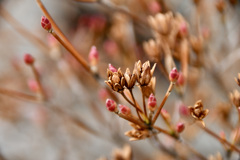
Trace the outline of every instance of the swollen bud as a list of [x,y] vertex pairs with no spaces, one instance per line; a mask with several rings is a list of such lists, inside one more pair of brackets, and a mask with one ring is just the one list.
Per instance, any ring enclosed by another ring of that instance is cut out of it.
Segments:
[[24,62],[29,65],[32,65],[34,63],[34,59],[32,55],[28,54],[25,54],[24,57]]
[[91,65],[92,66],[96,66],[99,60],[99,53],[96,47],[94,46],[92,46],[90,51],[89,54],[88,59],[89,57],[89,61]]
[[177,81],[179,77],[179,73],[175,67],[174,67],[169,74],[169,80],[172,82],[176,82]]
[[155,97],[151,92],[151,94],[148,99],[148,107],[150,111],[154,111],[156,108],[156,104],[157,102]]
[[119,104],[119,109],[120,113],[124,114],[125,115],[130,115],[131,113],[131,109],[128,107],[124,105]]
[[52,30],[52,26],[49,20],[44,16],[42,16],[41,19],[41,26],[46,30],[49,32]]
[[117,70],[114,66],[113,68],[113,65],[109,64],[109,70],[113,72],[117,72]]
[[185,127],[184,123],[180,122],[179,123],[178,122],[176,126],[176,130],[179,134],[180,133],[185,129]]
[[107,99],[106,101],[106,105],[107,109],[111,112],[116,112],[117,110],[117,105],[115,101],[110,99]]

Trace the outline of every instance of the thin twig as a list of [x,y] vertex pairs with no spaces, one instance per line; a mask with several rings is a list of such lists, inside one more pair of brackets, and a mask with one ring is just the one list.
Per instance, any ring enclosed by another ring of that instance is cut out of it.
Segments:
[[26,100],[35,101],[39,101],[41,100],[37,97],[33,95],[27,94],[22,92],[6,89],[0,88],[0,94],[6,95],[12,97],[18,98]]
[[173,88],[174,84],[173,82],[170,82],[169,88],[168,89],[164,97],[164,98],[161,103],[153,119],[152,124],[153,126],[158,117],[161,111],[161,110],[163,107],[165,103],[171,92]]
[[136,111],[139,119],[142,121],[143,121],[141,117],[137,108],[138,108],[137,105],[136,101],[133,94],[132,89],[130,89],[130,93],[136,107]]

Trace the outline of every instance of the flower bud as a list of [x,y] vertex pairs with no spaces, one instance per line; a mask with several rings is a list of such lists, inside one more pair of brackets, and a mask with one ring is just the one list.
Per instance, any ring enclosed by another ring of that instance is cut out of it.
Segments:
[[178,122],[176,126],[176,130],[179,134],[180,133],[185,129],[185,127],[184,123],[180,122],[179,123]]
[[130,115],[131,113],[131,109],[128,107],[124,105],[119,104],[119,109],[122,114],[126,115]]
[[106,105],[107,109],[111,112],[116,112],[117,110],[117,105],[115,101],[110,99],[107,99],[106,101]]
[[175,67],[174,67],[169,74],[169,80],[172,82],[176,82],[178,80],[179,74],[179,73]]
[[150,97],[149,95],[148,103],[148,107],[150,111],[154,111],[156,108],[156,104],[157,102],[155,96],[151,93]]
[[190,113],[189,109],[186,105],[182,104],[181,104],[179,108],[179,111],[180,115],[185,116],[191,115],[190,114]]
[[177,80],[177,85],[182,86],[184,85],[185,79],[184,81],[184,76],[182,72],[179,72],[179,76]]
[[219,135],[222,139],[226,139],[226,136],[224,131],[220,131]]
[[28,86],[30,90],[34,92],[38,92],[39,90],[39,86],[36,80],[29,80],[28,82]]
[[89,58],[88,56],[90,64],[93,66],[94,66],[98,63],[99,59],[99,53],[96,47],[94,46],[92,46],[90,51],[89,54]]
[[169,121],[170,121],[170,116],[168,112],[166,111],[168,110],[162,109],[161,112],[161,114],[163,117],[164,118]]
[[109,70],[113,72],[117,72],[117,70],[114,66],[113,68],[113,65],[109,64]]
[[32,55],[28,54],[25,54],[24,57],[24,62],[29,65],[32,65],[34,62],[34,57],[33,59]]
[[41,26],[46,30],[50,32],[52,30],[52,26],[49,20],[44,16],[42,16],[41,19]]

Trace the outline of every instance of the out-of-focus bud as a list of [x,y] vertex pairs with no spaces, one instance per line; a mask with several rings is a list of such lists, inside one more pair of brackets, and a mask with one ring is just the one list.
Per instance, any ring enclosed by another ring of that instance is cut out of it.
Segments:
[[49,32],[51,32],[52,28],[52,26],[49,20],[44,16],[42,16],[41,19],[41,26],[46,30]]
[[156,106],[157,102],[155,97],[151,92],[151,94],[148,99],[148,107],[150,111],[154,111],[156,108]]
[[219,135],[222,139],[226,139],[226,136],[224,131],[220,131]]
[[180,122],[179,123],[178,122],[176,126],[176,130],[179,134],[180,133],[185,129],[185,127],[184,123]]
[[107,89],[105,88],[101,88],[98,93],[100,99],[104,101],[107,99],[108,95]]
[[169,74],[169,80],[172,82],[176,82],[177,81],[179,77],[179,73],[176,68],[173,68]]
[[36,80],[32,80],[32,79],[28,81],[28,86],[30,90],[34,92],[38,92],[39,90],[39,86]]
[[183,86],[185,82],[183,73],[181,72],[179,72],[179,76],[177,82],[176,81],[177,85],[182,86]]
[[219,12],[222,13],[223,13],[226,7],[225,1],[223,0],[218,0],[216,3],[216,7]]
[[119,109],[120,113],[124,114],[125,115],[130,115],[131,113],[131,109],[128,107],[124,105],[119,104]]
[[188,27],[186,22],[182,22],[179,26],[179,33],[178,33],[180,37],[186,37],[188,34]]
[[154,0],[150,2],[148,6],[149,10],[152,14],[156,14],[160,12],[161,12],[162,9],[161,6],[157,1]]
[[113,65],[109,64],[109,70],[113,72],[117,72],[117,70]]
[[107,109],[111,112],[117,112],[118,111],[116,102],[115,101],[111,99],[107,99],[106,101],[106,105]]
[[89,57],[88,55],[89,61],[91,66],[96,66],[99,60],[99,53],[96,47],[94,46],[92,46],[90,52],[89,53]]
[[168,112],[166,111],[168,110],[163,109],[161,110],[161,114],[166,120],[170,121],[170,116]]
[[185,105],[183,104],[182,103],[179,107],[179,111],[180,115],[185,116],[189,116],[190,114],[189,108]]
[[24,62],[29,65],[32,65],[34,63],[34,59],[33,56],[27,53],[27,54],[24,55]]

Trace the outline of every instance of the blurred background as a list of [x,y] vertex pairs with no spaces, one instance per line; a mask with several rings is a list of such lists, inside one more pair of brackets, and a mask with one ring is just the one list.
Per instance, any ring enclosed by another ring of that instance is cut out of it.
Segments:
[[[82,67],[66,49],[41,27],[41,18],[43,14],[36,1],[28,0],[2,0],[0,11],[0,47],[1,51],[0,66],[0,153],[2,160],[43,160],[68,160],[119,159],[117,155],[121,154],[124,160],[132,159],[136,160],[159,159],[200,159],[179,145],[169,137],[159,134],[160,141],[164,147],[156,145],[152,138],[131,142],[123,134],[131,128],[126,121],[109,112],[105,106],[105,100],[110,97],[105,87],[104,81],[107,77],[106,71],[109,63],[116,67],[120,67],[124,72],[128,67],[132,71],[135,62],[139,60],[143,62],[150,60],[152,66],[156,61],[158,65],[154,74],[157,80],[155,94],[159,105],[168,87],[169,83],[167,76],[169,72],[168,68],[173,64],[183,73],[184,83],[177,86],[167,101],[164,107],[169,113],[173,124],[179,121],[188,122],[179,112],[180,105],[193,106],[198,99],[203,100],[204,107],[210,110],[209,114],[204,120],[207,126],[219,135],[223,130],[227,140],[232,141],[235,132],[238,128],[238,112],[232,103],[229,94],[238,87],[234,80],[239,71],[240,48],[240,10],[239,1],[231,0],[167,0],[109,0],[82,2],[75,0],[42,0],[55,22],[84,59],[88,61],[88,56],[92,46],[96,46],[99,53],[98,72],[102,79],[97,80]],[[221,143],[194,125],[188,124],[182,135],[182,139],[200,153],[206,157],[220,153],[225,160],[227,153]],[[39,96],[39,90],[31,68],[23,62],[25,53],[30,53],[35,59],[35,66],[39,74],[43,87],[48,99],[44,101],[24,98],[20,93]],[[169,12],[173,13],[172,23],[159,21],[161,27],[166,25],[170,32],[166,35],[157,34],[149,19],[156,18],[159,13],[165,15]],[[141,102],[141,91],[135,86],[134,93],[137,101]],[[167,127],[160,118],[156,124],[166,129]],[[116,94],[121,104],[127,104],[122,97]],[[177,157],[168,151],[173,150],[183,156]],[[170,46],[170,54],[166,53],[164,49],[165,45]],[[123,148],[124,145],[129,145],[131,149],[127,148],[116,151],[116,148]],[[238,155],[234,153],[228,159],[236,159]],[[152,39],[156,47],[148,42]],[[236,143],[239,147],[239,136]]]

